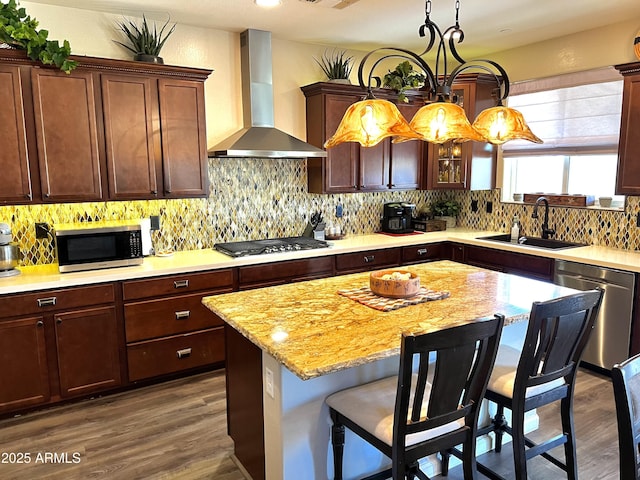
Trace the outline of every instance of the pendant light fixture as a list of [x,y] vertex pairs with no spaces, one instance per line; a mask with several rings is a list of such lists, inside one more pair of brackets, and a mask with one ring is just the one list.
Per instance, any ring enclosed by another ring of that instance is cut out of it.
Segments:
[[[387,137],[393,137],[394,143],[417,139],[439,144],[452,140],[458,142],[474,141],[491,143],[498,145],[510,140],[522,139],[537,143],[543,142],[531,132],[521,113],[516,110],[503,106],[503,102],[509,95],[509,78],[503,67],[491,60],[479,59],[467,62],[457,53],[456,44],[464,41],[464,34],[459,24],[460,0],[455,1],[455,23],[443,32],[431,19],[431,0],[425,0],[425,22],[419,29],[419,36],[429,38],[426,49],[420,55],[402,48],[386,47],[376,49],[366,54],[359,65],[358,78],[360,86],[367,91],[366,99],[352,105],[345,114],[335,134],[325,142],[325,149],[351,140],[365,146],[373,146]],[[423,71],[426,77],[425,88],[431,102],[419,109],[409,124],[402,116],[395,105],[388,101],[375,98],[372,89],[381,87],[381,78],[374,75],[374,70],[384,61],[391,58],[398,58],[409,61]],[[479,113],[472,126],[462,107],[455,103],[452,87],[458,75],[471,71],[477,71],[488,74],[496,80],[496,105]],[[433,70],[423,57],[437,45],[435,64]],[[452,72],[448,72],[449,53],[459,64]],[[363,73],[372,55],[380,56],[369,66],[366,82]]]

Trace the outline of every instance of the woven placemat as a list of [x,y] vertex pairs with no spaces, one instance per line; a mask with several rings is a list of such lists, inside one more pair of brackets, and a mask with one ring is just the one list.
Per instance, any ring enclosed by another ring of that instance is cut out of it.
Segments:
[[397,299],[384,297],[374,294],[368,286],[358,288],[343,290],[339,290],[338,294],[377,310],[384,311],[389,311],[394,310],[408,306],[431,301],[447,298],[450,296],[450,292],[444,291],[441,292],[427,289],[426,287],[421,287],[419,293],[413,297]]

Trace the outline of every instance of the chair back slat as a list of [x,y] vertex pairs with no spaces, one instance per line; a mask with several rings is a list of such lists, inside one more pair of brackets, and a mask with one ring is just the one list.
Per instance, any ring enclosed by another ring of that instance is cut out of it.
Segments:
[[616,409],[618,427],[620,480],[640,480],[640,462],[638,458],[640,451],[640,353],[613,367],[611,373]]
[[[490,373],[493,368],[504,317],[497,314],[493,319],[476,320],[473,323],[421,335],[403,335],[402,339],[394,424],[394,445],[404,445],[406,435],[433,428],[464,418],[466,425],[475,425],[478,414],[478,406],[484,394]],[[425,398],[428,379],[431,379],[430,396]],[[414,366],[417,357],[418,372],[414,374]]]
[[514,392],[545,383],[564,377],[568,384],[572,384],[578,363],[596,320],[603,293],[602,289],[595,289],[544,302],[534,302],[529,319],[529,323],[515,381]]

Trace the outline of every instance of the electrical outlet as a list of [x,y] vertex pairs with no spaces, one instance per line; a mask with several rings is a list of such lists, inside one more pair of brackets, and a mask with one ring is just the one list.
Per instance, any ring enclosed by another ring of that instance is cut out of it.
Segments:
[[159,216],[155,215],[151,215],[150,218],[150,228],[153,232],[160,229],[160,220]]
[[640,211],[637,215],[637,221],[636,223],[639,228],[640,226]]
[[342,204],[338,204],[336,207],[336,212],[335,214],[337,218],[341,218],[343,215],[343,208]]
[[471,200],[471,211],[473,212],[477,212],[478,210],[478,200]]
[[274,387],[274,376],[273,372],[268,366],[265,370],[265,388],[266,392],[271,398],[275,398]]
[[491,201],[487,201],[486,204],[486,213],[492,213],[493,209],[493,203]]
[[49,237],[50,233],[50,228],[48,223],[37,223],[39,222],[35,223],[35,233],[36,239],[45,239]]

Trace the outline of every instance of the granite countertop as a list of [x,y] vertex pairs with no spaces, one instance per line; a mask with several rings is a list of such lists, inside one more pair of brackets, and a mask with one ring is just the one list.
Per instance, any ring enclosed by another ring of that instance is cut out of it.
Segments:
[[305,380],[399,354],[400,339],[403,332],[419,333],[432,331],[469,322],[473,319],[491,317],[496,313],[505,314],[507,323],[527,319],[533,300],[545,300],[575,291],[543,282],[487,270],[445,260],[406,267],[420,276],[421,284],[431,290],[450,292],[450,297],[385,312],[374,309],[338,294],[338,290],[368,286],[369,276],[367,272],[205,297],[202,303],[262,350],[270,354],[301,379]]
[[143,265],[63,274],[59,273],[56,264],[38,266],[18,267],[22,274],[12,277],[0,278],[0,294],[20,293],[29,291],[87,285],[96,283],[126,280],[157,276],[178,274],[276,262],[297,259],[419,244],[449,241],[541,256],[636,272],[640,272],[640,256],[637,252],[614,249],[601,246],[590,246],[559,250],[547,250],[539,248],[485,240],[479,237],[502,233],[493,231],[482,231],[456,228],[450,230],[403,236],[391,236],[380,234],[372,234],[348,236],[344,239],[330,242],[331,248],[296,252],[278,253],[238,258],[231,258],[212,249],[176,252],[170,257],[145,257]]

